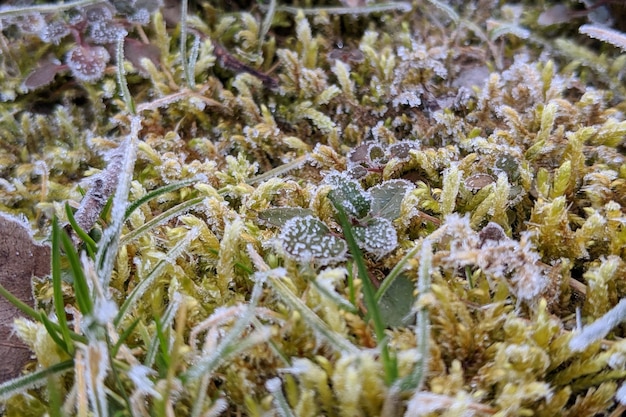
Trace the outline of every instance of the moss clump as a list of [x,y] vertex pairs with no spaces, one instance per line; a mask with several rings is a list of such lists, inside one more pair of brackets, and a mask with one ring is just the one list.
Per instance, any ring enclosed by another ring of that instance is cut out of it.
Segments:
[[[458,13],[454,4],[434,1],[377,5],[329,4],[319,9],[298,9],[299,4],[239,5],[241,10],[230,12],[203,1],[194,2],[188,15],[152,2],[92,2],[0,9],[2,56],[0,63],[0,210],[26,215],[39,236],[49,236],[55,219],[76,220],[86,233],[73,235],[80,257],[58,251],[60,270],[34,285],[38,306],[50,319],[18,323],[18,333],[32,348],[41,367],[50,366],[50,356],[68,365],[49,378],[36,373],[38,385],[0,385],[7,415],[39,415],[59,408],[68,414],[374,416],[408,415],[589,416],[623,411],[626,371],[621,310],[612,310],[626,294],[626,188],[624,55],[616,48],[619,32],[602,44],[576,32],[596,12],[563,10],[578,18],[560,22],[534,4],[503,5],[495,10],[482,0]],[[572,344],[579,309],[583,326],[607,316],[613,325],[598,337]],[[65,334],[54,326],[62,306],[72,318]],[[83,279],[93,302],[85,304],[80,284]]]

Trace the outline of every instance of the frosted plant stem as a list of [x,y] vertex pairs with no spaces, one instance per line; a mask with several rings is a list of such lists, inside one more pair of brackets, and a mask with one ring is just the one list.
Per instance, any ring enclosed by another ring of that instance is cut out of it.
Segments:
[[48,377],[55,374],[67,372],[74,367],[74,360],[68,360],[37,371],[17,378],[12,379],[0,384],[0,402],[6,401],[6,400],[19,393],[25,393],[27,390],[43,386],[48,382]]
[[184,70],[186,81],[189,88],[193,90],[195,89],[195,79],[191,62],[191,57],[189,60],[187,57],[187,38],[188,28],[187,24],[188,10],[188,0],[182,0],[181,3],[180,34],[180,51],[181,59]]
[[128,87],[124,65],[124,44],[125,36],[119,36],[117,40],[116,52],[117,68],[117,77],[118,83],[120,90],[120,94],[127,107],[128,111],[132,114],[136,114],[135,104]]
[[0,18],[30,14],[35,13],[57,13],[61,11],[93,5],[108,2],[105,0],[77,0],[79,1],[64,3],[58,3],[47,5],[37,5],[22,7],[5,6],[0,8]]
[[289,171],[297,168],[307,160],[309,156],[307,155],[303,155],[289,162],[272,169],[264,173],[249,179],[245,181],[249,185],[264,181],[271,178],[277,177]]
[[261,26],[259,33],[259,40],[260,38],[259,49],[262,49],[263,42],[272,24],[273,20],[276,10],[277,4],[277,0],[271,0],[267,8],[266,13]]
[[268,390],[273,396],[273,402],[275,406],[277,412],[279,416],[284,417],[295,417],[294,413],[290,408],[288,403],[282,391],[282,384],[280,378],[273,378],[268,380],[265,385]]
[[616,326],[626,319],[626,299],[622,299],[619,303],[600,318],[593,323],[583,328],[581,332],[577,334],[570,340],[569,347],[576,352],[585,350],[591,344],[602,339]]
[[[186,378],[190,380],[200,379],[208,381],[207,377],[214,372],[216,367],[232,355],[256,344],[270,336],[269,332],[261,332],[261,334],[253,334],[240,341],[241,336],[254,317],[258,301],[262,293],[263,284],[264,278],[259,274],[252,292],[250,301],[247,306],[246,310],[229,331],[225,335],[219,344],[213,349],[209,355],[202,356],[198,362],[186,372]],[[203,383],[199,383],[194,401],[194,405],[191,414],[192,417],[199,417],[206,399],[207,390]]]
[[417,362],[412,373],[400,381],[399,385],[400,391],[410,391],[419,390],[423,383],[424,378],[428,370],[429,332],[430,323],[427,309],[419,302],[430,290],[432,267],[432,245],[430,239],[424,239],[420,253],[417,289],[418,293],[416,325],[415,329],[416,333],[416,340],[418,351],[418,355]]
[[314,331],[323,336],[334,348],[343,353],[354,354],[358,353],[359,349],[348,340],[328,327],[324,321],[319,318],[306,304],[295,295],[283,281],[286,276],[286,270],[283,268],[270,269],[269,267],[251,245],[248,245],[248,252],[253,263],[260,273],[267,273],[267,280],[272,288],[276,291],[283,301],[293,309],[298,311],[308,325],[312,327]]
[[317,15],[321,13],[326,13],[334,15],[354,15],[376,13],[391,11],[407,12],[411,11],[411,4],[406,2],[394,2],[390,3],[377,4],[363,7],[327,7],[303,9],[302,8],[287,6],[281,6],[277,7],[277,11],[282,11],[293,14],[298,14],[301,10],[304,15]]
[[120,242],[121,245],[127,244],[133,241],[152,228],[167,221],[173,217],[181,214],[193,207],[201,203],[207,197],[196,197],[198,198],[191,199],[171,208],[150,220],[138,228],[121,237]]

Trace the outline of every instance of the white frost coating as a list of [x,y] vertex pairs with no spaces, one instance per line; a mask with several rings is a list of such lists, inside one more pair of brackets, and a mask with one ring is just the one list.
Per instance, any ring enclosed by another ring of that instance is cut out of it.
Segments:
[[151,376],[156,375],[156,372],[152,369],[143,365],[138,364],[136,365],[132,365],[130,369],[127,374],[128,376],[134,384],[136,388],[140,393],[150,395],[158,399],[161,399],[161,395],[154,387],[154,382],[148,377]]
[[617,391],[615,396],[616,398],[621,404],[626,405],[626,383],[623,383]]
[[64,22],[55,20],[51,22],[44,27],[39,34],[39,37],[45,42],[52,43],[58,45],[62,39],[70,33],[69,27]]
[[391,222],[387,219],[378,217],[372,220],[366,227],[354,227],[354,234],[360,247],[366,251],[375,255],[380,258],[392,251],[397,247],[397,233]]
[[276,377],[266,381],[265,386],[271,393],[274,393],[280,390],[282,386],[282,383],[280,379]]
[[81,349],[84,350],[83,363],[86,375],[87,385],[87,393],[93,410],[101,409],[100,417],[108,417],[108,411],[104,381],[109,370],[109,354],[107,344],[103,341],[91,341]]
[[523,232],[519,242],[507,237],[501,227],[494,223],[490,223],[479,233],[474,232],[470,227],[468,218],[453,214],[446,217],[445,228],[446,234],[451,236],[449,255],[442,260],[449,267],[460,268],[470,265],[476,265],[484,272],[488,279],[497,279],[505,282],[519,301],[534,302],[547,288],[549,280],[545,270],[540,261],[540,256],[535,250],[530,240],[531,234]]
[[295,358],[292,362],[292,366],[288,368],[281,368],[279,371],[289,373],[295,375],[305,375],[310,374],[313,370],[317,368],[317,365],[313,364],[309,359],[303,358]]
[[358,219],[364,217],[370,209],[371,197],[362,187],[360,183],[351,178],[349,172],[341,172],[333,171],[324,177],[323,185],[328,185],[332,186],[335,197],[339,199],[338,203],[342,206],[348,216]]
[[402,92],[395,97],[392,102],[393,107],[397,109],[401,105],[406,105],[412,108],[418,108],[421,104],[421,99],[415,90],[406,91]]
[[607,362],[608,366],[615,370],[624,369],[624,368],[626,364],[626,356],[624,352],[614,352],[609,358]]
[[295,217],[286,222],[279,237],[284,251],[290,258],[303,263],[315,261],[322,265],[324,265],[344,259],[347,252],[347,247],[344,241],[332,235],[326,225],[314,216],[309,215],[302,217]]
[[626,319],[626,299],[622,299],[617,305],[610,310],[602,317],[591,324],[583,328],[582,332],[578,333],[570,340],[569,347],[574,351],[583,351],[591,344],[604,338],[612,329]]
[[128,35],[128,33],[124,28],[117,26],[111,22],[103,21],[99,21],[91,24],[90,27],[90,35],[94,42],[100,44],[104,44],[115,43],[119,37],[124,37]]
[[76,79],[86,82],[94,82],[102,78],[107,64],[110,59],[110,55],[104,47],[98,46],[84,46],[76,45],[67,53],[65,62]]
[[468,417],[475,415],[476,411],[470,408],[471,402],[469,398],[461,392],[455,397],[423,391],[418,391],[412,396],[407,405],[407,410],[404,417],[415,417],[424,416],[439,411],[455,411],[454,415],[458,415]]

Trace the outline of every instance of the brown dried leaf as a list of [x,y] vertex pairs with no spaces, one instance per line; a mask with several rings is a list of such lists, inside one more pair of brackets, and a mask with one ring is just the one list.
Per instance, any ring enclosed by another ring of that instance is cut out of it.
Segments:
[[[50,247],[34,241],[30,231],[24,223],[17,218],[4,213],[0,213],[0,284],[18,298],[32,307],[34,303],[31,282],[33,276],[42,277],[50,274]],[[0,296],[0,383],[19,375],[22,369],[31,356],[30,349],[14,334],[12,326],[14,319],[22,315],[9,301]]]

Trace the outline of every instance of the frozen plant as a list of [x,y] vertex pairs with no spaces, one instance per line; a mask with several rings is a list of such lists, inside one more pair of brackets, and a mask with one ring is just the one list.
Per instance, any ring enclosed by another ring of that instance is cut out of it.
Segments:
[[[110,49],[120,38],[127,38],[128,30],[135,24],[148,24],[150,15],[160,6],[160,1],[151,1],[138,3],[117,1],[112,3],[104,2],[96,4],[72,8],[63,13],[53,9],[39,12],[36,8],[24,8],[24,14],[19,14],[19,10],[10,7],[0,8],[0,27],[6,28],[14,25],[23,33],[37,35],[43,42],[59,45],[70,35],[75,42],[64,55],[61,62],[58,58],[48,58],[41,62],[38,67],[27,76],[22,85],[27,89],[35,89],[51,83],[57,74],[69,70],[72,76],[79,81],[90,83],[100,80],[104,75],[106,67],[111,58]],[[124,41],[132,47],[133,55],[126,56],[138,67],[142,57],[146,57],[154,60],[158,54],[152,46],[129,38]]]
[[[361,184],[345,173],[331,172],[326,177],[320,190],[328,193],[345,211],[353,225],[354,234],[360,248],[379,259],[388,254],[396,248],[398,243],[397,234],[393,222],[399,217],[402,201],[409,190],[415,187],[405,180],[390,180],[373,187],[366,191],[362,188]],[[346,242],[332,231],[323,221],[307,212],[290,208],[272,210],[273,217],[282,217],[285,221],[279,240],[286,255],[290,258],[299,262],[315,262],[321,265],[337,262],[344,259],[347,251]]]

